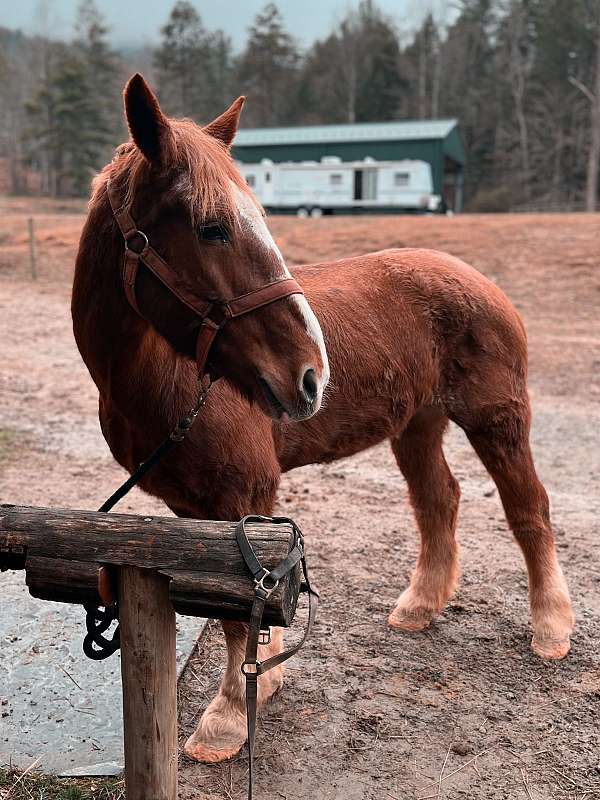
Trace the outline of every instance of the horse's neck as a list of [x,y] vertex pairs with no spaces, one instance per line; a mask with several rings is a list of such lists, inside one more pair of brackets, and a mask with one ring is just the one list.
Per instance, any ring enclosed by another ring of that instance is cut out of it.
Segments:
[[73,289],[72,310],[75,336],[82,356],[98,388],[104,407],[113,409],[130,422],[160,429],[171,424],[190,403],[194,390],[193,370],[147,322],[138,316],[126,300],[120,275],[122,257],[117,237],[102,237],[94,235],[98,222],[90,218],[85,227],[77,259]]
[[114,336],[110,342],[110,320],[103,319],[99,314],[98,329],[107,332],[106,345],[100,353],[102,379],[98,387],[104,403],[112,407],[133,425],[159,429],[170,426],[175,418],[179,417],[183,408],[188,405],[185,378],[188,371],[168,344],[146,323],[126,326],[124,337]]

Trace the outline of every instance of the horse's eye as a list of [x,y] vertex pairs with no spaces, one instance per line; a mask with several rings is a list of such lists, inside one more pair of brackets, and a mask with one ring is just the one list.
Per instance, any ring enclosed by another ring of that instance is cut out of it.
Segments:
[[203,241],[218,242],[225,244],[229,242],[229,235],[227,229],[223,226],[219,224],[204,225],[198,229],[198,238]]

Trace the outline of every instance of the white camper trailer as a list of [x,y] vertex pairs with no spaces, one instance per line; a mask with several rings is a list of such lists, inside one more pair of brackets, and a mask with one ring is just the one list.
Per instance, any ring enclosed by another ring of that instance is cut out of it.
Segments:
[[441,198],[433,193],[433,183],[430,163],[421,160],[379,161],[369,158],[360,161],[346,162],[335,156],[325,156],[320,162],[312,161],[274,163],[267,158],[256,164],[238,163],[239,169],[263,206],[269,211],[277,213],[294,213],[302,217],[339,213],[371,213],[432,212],[441,210]]

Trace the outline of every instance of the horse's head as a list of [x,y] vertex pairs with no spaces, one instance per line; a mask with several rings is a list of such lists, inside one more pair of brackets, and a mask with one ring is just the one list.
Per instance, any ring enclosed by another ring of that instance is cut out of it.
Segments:
[[[111,181],[121,186],[136,224],[180,281],[202,300],[222,302],[245,294],[289,276],[286,265],[266,225],[263,213],[235,166],[229,150],[237,129],[243,98],[237,99],[225,113],[203,128],[190,121],[170,119],[163,114],[153,93],[140,75],[134,75],[125,88],[125,108],[132,141],[121,148],[109,174]],[[329,370],[322,332],[314,313],[302,293],[281,298],[228,321],[218,333],[208,356],[211,371],[225,377],[272,418],[284,421],[308,418],[319,409]],[[136,281],[136,298],[140,312],[176,350],[194,357],[199,319],[150,270],[140,267]]]

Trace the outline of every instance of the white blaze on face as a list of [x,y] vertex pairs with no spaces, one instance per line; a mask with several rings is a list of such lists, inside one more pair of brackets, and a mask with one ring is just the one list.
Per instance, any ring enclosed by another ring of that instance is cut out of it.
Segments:
[[285,264],[282,256],[265,222],[264,218],[250,196],[235,185],[234,193],[241,223],[247,233],[257,240],[260,241],[264,248],[273,255],[278,268],[278,273],[274,275],[275,279],[279,277],[289,277],[289,273]]
[[[291,277],[281,253],[270,232],[262,215],[250,196],[235,185],[234,192],[241,222],[248,233],[256,238],[268,251],[272,253],[279,269],[279,274],[274,274],[274,279],[287,277]],[[330,374],[328,359],[322,330],[314,313],[304,295],[297,294],[290,298],[297,306],[303,319],[308,335],[318,346],[323,366],[319,389],[319,403],[323,390],[328,382]]]
[[323,391],[329,381],[330,373],[328,358],[323,335],[320,325],[309,303],[303,295],[298,294],[291,297],[292,302],[295,302],[303,318],[307,332],[310,337],[318,346],[323,366],[319,389],[319,403],[320,403]]

